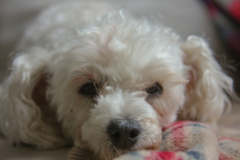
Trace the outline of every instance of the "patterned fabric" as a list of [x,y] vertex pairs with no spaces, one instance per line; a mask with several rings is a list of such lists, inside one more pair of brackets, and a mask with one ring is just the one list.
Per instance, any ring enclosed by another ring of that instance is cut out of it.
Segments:
[[232,56],[238,59],[240,59],[240,0],[201,0],[204,1],[208,8],[210,14],[220,34],[223,38],[227,45],[231,50],[231,52]]
[[162,145],[161,143],[160,151],[143,151],[131,152],[119,157],[114,160],[240,160],[240,130],[228,128],[220,128],[218,131],[218,136],[212,127],[206,124],[200,122],[186,121],[180,121],[176,122],[167,128],[163,130]]

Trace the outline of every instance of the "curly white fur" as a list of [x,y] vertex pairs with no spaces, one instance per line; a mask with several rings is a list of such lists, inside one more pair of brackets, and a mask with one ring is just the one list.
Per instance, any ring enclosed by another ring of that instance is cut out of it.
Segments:
[[[101,3],[74,3],[67,3],[52,7],[41,14],[35,23],[26,30],[24,38],[20,43],[20,48],[24,48],[22,52],[17,55],[13,62],[10,75],[0,87],[0,130],[13,142],[30,144],[40,148],[47,149],[65,146],[73,143],[75,147],[88,152],[84,153],[74,149],[69,159],[78,157],[85,159],[86,153],[93,152],[92,158],[111,159],[127,151],[116,150],[105,131],[111,119],[129,119],[139,122],[141,129],[139,140],[131,150],[148,149],[157,149],[161,142],[161,128],[170,124],[178,118],[202,121],[214,124],[223,112],[225,106],[231,104],[226,94],[234,96],[232,88],[232,79],[222,72],[221,68],[214,58],[211,50],[203,39],[195,36],[190,36],[185,43],[169,28],[165,27],[161,24],[153,24],[145,19],[136,19],[122,11],[111,12],[103,18],[97,18],[92,22],[94,15],[102,16],[111,10],[111,6]],[[94,98],[77,93],[80,87],[89,82],[93,82],[101,86],[99,95]],[[47,85],[46,91],[43,86],[39,89],[44,91],[48,103],[40,107],[33,97],[34,88],[42,78]],[[151,96],[146,93],[146,89],[157,82],[163,87],[163,95]],[[49,121],[43,116],[46,108],[53,112],[52,117],[56,122]]]

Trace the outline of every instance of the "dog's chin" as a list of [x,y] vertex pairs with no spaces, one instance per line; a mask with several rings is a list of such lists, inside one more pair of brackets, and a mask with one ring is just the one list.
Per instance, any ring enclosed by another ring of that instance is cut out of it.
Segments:
[[154,145],[142,147],[141,148],[127,149],[117,149],[114,147],[108,151],[106,151],[103,153],[95,154],[92,150],[88,149],[82,149],[84,148],[74,146],[70,152],[68,158],[68,160],[111,160],[129,152],[132,152],[140,150],[158,150],[160,146],[161,143],[160,142],[155,144]]
[[82,149],[84,148],[74,146],[70,152],[68,156],[68,160],[97,160],[95,159],[102,160],[111,160],[115,158],[120,156],[121,155],[130,152],[130,150],[119,150],[113,149],[111,152],[107,151],[106,152],[97,154],[92,151],[93,150],[87,149]]

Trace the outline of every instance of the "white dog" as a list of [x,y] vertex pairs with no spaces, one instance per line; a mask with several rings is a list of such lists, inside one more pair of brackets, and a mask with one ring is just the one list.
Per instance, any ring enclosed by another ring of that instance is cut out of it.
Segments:
[[207,43],[201,38],[191,35],[186,41],[182,41],[179,36],[170,29],[165,27],[160,23],[151,23],[145,19],[136,19],[122,11],[111,12],[102,18],[95,18],[95,22],[91,21],[95,15],[100,17],[110,11],[111,7],[102,3],[76,3],[63,4],[52,7],[41,14],[35,23],[26,30],[24,37],[20,44],[22,51],[15,58],[12,65],[10,75],[0,87],[0,129],[12,142],[29,144],[42,149],[50,149],[75,144],[68,159],[111,159],[129,151],[144,149],[158,149],[161,142],[162,127],[167,126],[177,119],[197,120],[215,124],[223,112],[225,106],[232,105],[227,95],[234,96],[232,88],[232,79],[223,73],[218,63],[214,60],[212,52]]

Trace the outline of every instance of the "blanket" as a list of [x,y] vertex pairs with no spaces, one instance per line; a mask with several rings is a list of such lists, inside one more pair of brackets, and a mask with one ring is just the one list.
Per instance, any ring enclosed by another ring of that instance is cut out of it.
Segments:
[[203,123],[199,122],[187,121],[180,121],[176,122],[167,128],[163,130],[163,134],[162,143],[159,151],[143,151],[131,152],[119,157],[114,160],[240,160],[240,128],[233,128],[227,127],[223,128],[219,128],[217,133],[210,125]]

